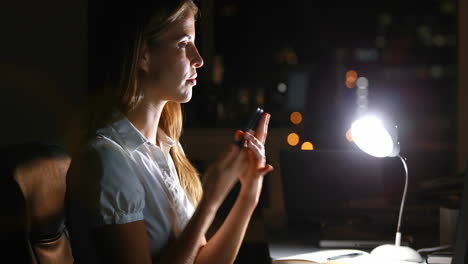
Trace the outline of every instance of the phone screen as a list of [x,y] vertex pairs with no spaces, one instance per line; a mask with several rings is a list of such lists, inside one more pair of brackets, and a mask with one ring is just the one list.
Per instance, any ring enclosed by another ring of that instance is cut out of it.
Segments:
[[257,126],[261,116],[262,115],[264,111],[262,108],[258,107],[257,107],[253,113],[251,115],[248,121],[248,122],[244,128],[243,132],[248,132],[248,131],[256,129],[256,125]]
[[[252,113],[250,116],[248,121],[242,130],[245,132],[251,131],[256,129],[257,126],[261,116],[262,115],[264,111],[262,108],[258,107]],[[237,145],[242,146],[243,142],[243,139],[240,139],[237,143]]]

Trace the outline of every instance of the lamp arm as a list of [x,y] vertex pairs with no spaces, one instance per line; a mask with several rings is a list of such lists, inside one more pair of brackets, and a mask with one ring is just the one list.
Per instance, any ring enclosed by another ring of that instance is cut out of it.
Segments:
[[408,183],[408,170],[407,165],[404,158],[400,155],[398,155],[398,156],[403,164],[405,172],[405,182],[402,200],[401,203],[399,214],[397,229],[397,235],[396,240],[395,242],[397,246],[399,246],[401,241],[401,235],[400,231],[402,215],[403,211],[404,205],[406,198]]

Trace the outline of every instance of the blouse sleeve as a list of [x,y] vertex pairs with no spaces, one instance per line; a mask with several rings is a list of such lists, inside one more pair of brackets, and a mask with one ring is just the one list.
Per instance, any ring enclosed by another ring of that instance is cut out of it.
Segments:
[[140,220],[143,220],[143,210],[145,206],[144,191],[142,184],[135,174],[131,164],[131,156],[116,144],[105,139],[98,139],[83,152],[78,163],[78,168],[71,167],[70,180],[72,195],[71,199],[77,199],[81,212],[86,214],[85,218],[94,226],[98,226],[110,224],[123,224]]

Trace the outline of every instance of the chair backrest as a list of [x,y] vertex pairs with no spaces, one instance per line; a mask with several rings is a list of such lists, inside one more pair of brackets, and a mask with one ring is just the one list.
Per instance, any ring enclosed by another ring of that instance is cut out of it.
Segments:
[[4,150],[3,154],[14,152],[11,158],[5,158],[11,162],[7,167],[13,167],[12,175],[2,175],[3,181],[8,183],[1,185],[4,202],[11,202],[5,207],[11,209],[6,211],[8,221],[2,223],[3,250],[9,250],[4,253],[0,262],[9,261],[6,263],[31,263],[38,264],[59,263],[64,264],[73,263],[73,259],[68,236],[64,222],[64,202],[66,175],[70,162],[70,158],[56,146],[31,144],[20,146],[14,150],[10,149]]

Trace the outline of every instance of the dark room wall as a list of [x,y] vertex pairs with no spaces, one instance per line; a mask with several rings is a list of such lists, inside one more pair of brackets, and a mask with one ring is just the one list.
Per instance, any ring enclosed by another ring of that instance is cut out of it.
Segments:
[[459,10],[459,50],[459,79],[458,102],[458,143],[457,147],[458,153],[458,171],[460,172],[465,171],[468,160],[468,73],[468,51],[466,47],[468,46],[468,1],[460,1]]
[[44,140],[61,141],[63,136],[63,126],[75,105],[80,102],[84,94],[86,81],[86,1],[73,0],[69,1],[48,0],[44,1],[5,1],[0,9],[0,30],[1,34],[0,49],[0,87],[1,91],[0,116],[1,121],[0,144],[22,142],[32,140]]

